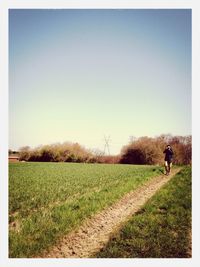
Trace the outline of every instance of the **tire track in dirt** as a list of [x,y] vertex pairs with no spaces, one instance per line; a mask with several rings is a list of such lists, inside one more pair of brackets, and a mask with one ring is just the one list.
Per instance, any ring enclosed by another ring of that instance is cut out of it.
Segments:
[[127,222],[130,217],[142,207],[149,198],[150,198],[165,184],[177,173],[182,169],[180,168],[175,168],[169,176],[163,175],[158,176],[152,179],[145,184],[139,188],[127,194],[120,200],[110,207],[105,209],[91,218],[86,220],[78,229],[71,232],[62,238],[59,243],[54,246],[50,248],[50,250],[43,253],[36,258],[88,258],[97,253],[100,249],[106,245],[113,233],[119,230],[125,222]]

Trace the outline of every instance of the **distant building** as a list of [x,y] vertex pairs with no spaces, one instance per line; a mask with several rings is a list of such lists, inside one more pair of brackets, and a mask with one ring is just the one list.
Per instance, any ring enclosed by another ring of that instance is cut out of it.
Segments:
[[10,162],[19,162],[19,156],[17,155],[9,155],[9,159],[8,157],[9,161]]

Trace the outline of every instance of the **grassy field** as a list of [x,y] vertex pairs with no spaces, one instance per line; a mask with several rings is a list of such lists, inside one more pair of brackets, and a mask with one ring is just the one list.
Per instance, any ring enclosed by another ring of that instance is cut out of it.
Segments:
[[124,226],[122,230],[113,237],[105,248],[94,257],[101,258],[185,258],[189,257],[188,252],[188,248],[190,240],[191,220],[191,168],[186,167],[179,173],[155,195],[151,198],[137,214],[133,216],[131,220]]
[[136,188],[155,176],[161,174],[160,168],[152,166],[144,166],[101,164],[52,163],[14,163],[9,165],[9,224],[10,228],[9,233],[9,257],[31,257],[36,256],[43,250],[54,244],[58,239],[79,225],[86,218],[112,204],[126,193]]

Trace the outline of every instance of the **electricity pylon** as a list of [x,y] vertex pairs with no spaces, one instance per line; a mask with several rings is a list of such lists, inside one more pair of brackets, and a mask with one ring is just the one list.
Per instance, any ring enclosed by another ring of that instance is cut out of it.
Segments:
[[110,155],[109,141],[110,142],[111,141],[110,136],[106,137],[104,134],[104,139],[105,143],[104,148],[104,156],[106,152],[107,149],[108,155]]

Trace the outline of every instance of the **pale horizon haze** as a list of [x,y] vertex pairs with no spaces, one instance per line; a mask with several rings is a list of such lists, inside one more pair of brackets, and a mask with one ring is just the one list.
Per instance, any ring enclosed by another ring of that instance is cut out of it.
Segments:
[[116,154],[120,152],[121,148],[129,142],[130,136],[157,136],[161,134],[184,135],[191,135],[191,52],[191,9],[54,9],[9,9],[9,149],[17,150],[24,145],[32,147],[66,141],[79,143],[87,148],[104,150],[104,136],[110,136],[110,154]]

